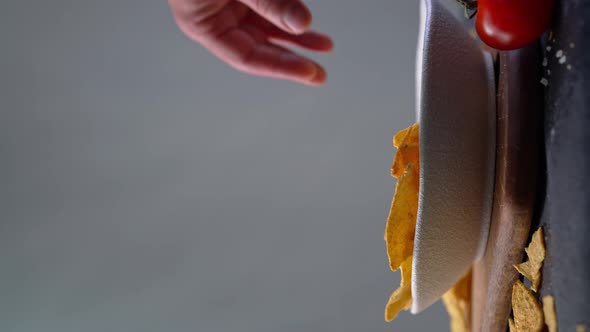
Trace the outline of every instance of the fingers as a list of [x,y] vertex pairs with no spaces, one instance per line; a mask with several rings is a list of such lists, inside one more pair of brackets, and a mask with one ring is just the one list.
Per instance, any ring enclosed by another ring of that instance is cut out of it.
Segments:
[[308,8],[299,0],[238,0],[245,4],[258,14],[284,31],[299,34],[305,32],[310,26],[312,17]]
[[274,43],[281,42],[320,52],[326,52],[332,49],[332,41],[325,35],[315,32],[306,32],[311,22],[311,13],[300,0],[231,0],[227,1],[215,0],[169,0],[178,25],[185,34],[206,48],[227,64],[243,72],[255,75],[289,80],[310,85],[322,85],[326,79],[326,72],[319,64]]
[[261,39],[262,33],[240,29],[233,29],[228,31],[218,38],[216,43],[210,45],[209,49],[220,58],[233,67],[243,72],[255,75],[289,80],[310,85],[320,85],[324,83],[326,79],[326,74],[324,69],[320,65],[309,59],[296,54],[289,50],[279,46],[271,44],[266,41]]
[[257,46],[248,56],[244,62],[245,68],[245,72],[256,75],[290,80],[301,83],[312,85],[320,85],[325,82],[326,76],[324,69],[318,64],[313,61],[276,45],[268,44],[263,44]]
[[244,24],[245,27],[256,27],[259,31],[263,32],[266,38],[275,42],[284,43],[314,51],[323,52],[330,52],[333,47],[333,43],[330,37],[324,34],[318,32],[312,31],[305,32],[301,34],[293,34],[282,30],[258,15],[256,13],[248,16]]
[[318,52],[330,52],[333,48],[333,43],[331,39],[327,36],[323,34],[313,31],[304,33],[300,35],[294,35],[280,31],[275,33],[272,32],[268,33],[268,37],[274,41],[283,42],[295,46]]

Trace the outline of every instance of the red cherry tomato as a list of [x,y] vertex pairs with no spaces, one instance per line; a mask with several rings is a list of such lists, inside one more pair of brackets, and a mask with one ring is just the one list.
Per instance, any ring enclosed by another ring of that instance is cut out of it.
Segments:
[[526,46],[538,39],[548,27],[551,21],[555,0],[478,0],[477,7],[476,29],[479,36],[483,42],[492,47],[501,50],[509,50],[521,48]]

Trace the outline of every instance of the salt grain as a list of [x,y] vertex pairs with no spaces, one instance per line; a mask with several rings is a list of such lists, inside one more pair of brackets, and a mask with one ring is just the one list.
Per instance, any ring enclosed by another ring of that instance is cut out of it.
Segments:
[[561,58],[563,56],[563,52],[562,50],[558,50],[555,55],[557,58]]
[[573,67],[569,64],[566,66],[567,70],[571,70],[572,68]]
[[551,75],[551,71],[549,70],[547,70],[547,75],[550,76]]
[[546,49],[548,52],[551,51],[552,47],[551,46],[547,46]]
[[569,46],[571,48],[575,48],[575,44],[574,43],[570,43]]
[[558,61],[560,64],[564,64],[566,61],[566,57],[565,55],[561,57],[560,57]]
[[547,58],[543,58],[542,66],[545,67],[546,67],[548,63],[548,59]]
[[546,78],[542,78],[540,81],[541,84],[545,86],[549,85],[548,84],[548,80]]

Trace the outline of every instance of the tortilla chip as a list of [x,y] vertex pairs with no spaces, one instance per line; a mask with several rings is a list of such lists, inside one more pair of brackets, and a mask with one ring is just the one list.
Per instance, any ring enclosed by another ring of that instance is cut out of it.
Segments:
[[545,319],[545,323],[547,326],[549,332],[558,332],[558,327],[557,320],[555,308],[555,302],[553,296],[548,295],[542,298],[543,306],[543,311]]
[[404,173],[397,183],[392,203],[385,230],[385,238],[390,267],[392,271],[397,270],[402,263],[413,253],[414,238],[415,234],[417,209],[418,207],[418,195],[419,179],[415,165],[411,163],[406,166]]
[[517,332],[514,321],[512,318],[509,318],[509,331],[512,332]]
[[419,169],[419,148],[418,144],[407,144],[403,143],[400,147],[397,152],[391,169],[391,176],[398,178],[402,175],[405,170],[405,166],[409,163],[413,163],[416,167],[416,169]]
[[409,256],[401,265],[401,278],[400,287],[394,291],[390,297],[386,306],[385,313],[385,320],[388,322],[393,320],[398,314],[402,310],[408,310],[412,304],[411,285],[412,257],[413,256]]
[[395,135],[393,139],[393,143],[394,147],[398,148],[401,145],[404,140],[408,143],[418,143],[419,136],[418,133],[419,125],[420,124],[416,123],[411,126],[400,131]]
[[394,163],[402,171],[393,176],[399,177],[385,229],[385,238],[390,268],[394,271],[401,267],[401,278],[400,287],[391,294],[385,309],[385,321],[391,321],[398,315],[401,310],[408,310],[412,304],[411,283],[412,259],[418,201],[419,180],[418,157],[418,123],[397,134],[394,138],[394,144],[398,149]]
[[[419,137],[419,129],[418,124],[414,124],[414,125],[397,134],[394,138],[394,144],[398,149],[394,158],[391,170],[391,175],[394,177],[399,178],[403,173],[407,164],[412,162],[419,170],[419,145],[418,141]],[[404,132],[403,136],[396,145],[396,138]]]
[[541,270],[545,256],[546,250],[545,250],[543,229],[539,228],[533,235],[530,244],[525,250],[528,257],[528,261],[514,266],[516,269],[532,283],[531,289],[537,293],[541,280]]
[[524,331],[541,332],[544,326],[544,321],[543,312],[539,303],[531,291],[519,280],[517,280],[512,289],[512,302],[513,314],[515,325],[517,331]]
[[450,318],[450,332],[467,332],[471,331],[471,296],[472,274],[471,268],[461,280],[460,280],[448,291],[443,295],[442,299]]
[[576,326],[576,332],[587,332],[588,330],[587,326],[583,324],[579,324],[577,325]]

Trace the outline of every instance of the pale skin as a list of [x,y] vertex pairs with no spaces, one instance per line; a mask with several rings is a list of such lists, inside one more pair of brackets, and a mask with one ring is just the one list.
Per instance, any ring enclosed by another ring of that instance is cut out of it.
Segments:
[[284,45],[288,45],[318,52],[330,52],[333,46],[332,40],[327,35],[310,30],[312,17],[309,10],[301,0],[169,0],[173,15],[180,29],[190,38],[203,46],[225,63],[238,70],[253,75],[288,80],[312,86],[322,85],[326,80],[326,70],[313,60],[298,54]]

